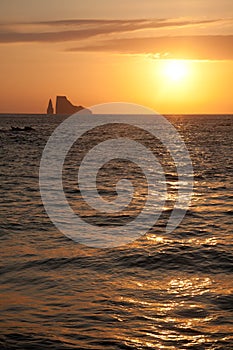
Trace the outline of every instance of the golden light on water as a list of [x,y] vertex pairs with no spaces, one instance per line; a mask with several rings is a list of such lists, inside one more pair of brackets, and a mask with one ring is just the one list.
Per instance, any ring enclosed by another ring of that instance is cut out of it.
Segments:
[[[136,308],[140,309],[140,314],[142,318],[148,324],[148,328],[139,330],[132,337],[128,332],[125,338],[125,344],[130,345],[134,344],[138,347],[146,347],[152,349],[176,349],[176,342],[195,344],[195,346],[211,342],[210,335],[206,334],[209,322],[215,322],[215,316],[206,308],[204,304],[195,300],[201,295],[209,294],[212,288],[216,287],[215,282],[209,276],[201,276],[197,277],[184,275],[178,273],[176,278],[166,277],[161,284],[152,280],[145,280],[145,283],[139,285],[134,281],[126,281],[127,287],[138,288],[142,293],[144,300],[138,299],[134,297],[122,297],[119,301],[122,305],[124,311],[121,315],[121,321],[124,321],[126,313],[134,317]],[[159,292],[157,290],[166,290],[170,298],[166,300],[146,299],[147,294]],[[202,330],[203,334],[192,333],[198,329]],[[120,327],[118,337],[122,338]],[[223,331],[228,332],[229,328],[225,327]],[[222,330],[222,325],[218,330]],[[179,328],[181,332],[176,332]],[[219,328],[216,325],[215,330]]]

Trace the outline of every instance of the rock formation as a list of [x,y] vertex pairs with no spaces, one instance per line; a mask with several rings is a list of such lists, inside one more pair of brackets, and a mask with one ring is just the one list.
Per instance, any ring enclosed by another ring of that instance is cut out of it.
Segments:
[[53,114],[54,114],[54,110],[53,106],[52,101],[50,98],[49,101],[47,109],[47,114],[50,114],[48,115]]
[[[84,107],[82,106],[76,106],[74,105],[68,100],[66,96],[57,96],[56,99],[56,109],[55,113],[59,115],[71,115],[77,112],[82,111],[82,113],[87,114],[92,114],[92,112]],[[50,98],[47,110],[47,114],[51,114],[50,115],[54,113],[54,109],[52,104],[52,100]]]
[[66,96],[57,96],[56,101],[56,114],[70,115],[75,113],[83,109],[85,108],[81,106],[75,106],[68,100]]

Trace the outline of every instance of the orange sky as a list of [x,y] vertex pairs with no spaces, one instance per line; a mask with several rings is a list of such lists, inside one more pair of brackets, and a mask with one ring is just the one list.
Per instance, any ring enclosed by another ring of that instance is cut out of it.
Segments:
[[89,106],[98,103],[120,101],[139,103],[152,108],[161,113],[233,113],[232,83],[233,79],[233,28],[231,14],[233,15],[233,4],[231,0],[186,1],[182,0],[145,1],[133,0],[118,1],[106,0],[98,1],[98,9],[96,0],[76,1],[55,0],[35,2],[27,0],[13,1],[2,0],[0,4],[0,72],[1,78],[0,113],[14,112],[23,113],[45,113],[49,97],[55,99],[56,95],[67,95],[74,104]]

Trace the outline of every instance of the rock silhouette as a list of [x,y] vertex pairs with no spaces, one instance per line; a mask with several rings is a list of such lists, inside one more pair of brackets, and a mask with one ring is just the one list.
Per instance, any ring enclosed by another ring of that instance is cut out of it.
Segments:
[[71,103],[67,98],[66,96],[57,96],[56,101],[56,114],[59,114],[70,115],[79,111],[83,109],[85,108],[82,106],[76,106]]
[[47,114],[54,114],[54,110],[51,98],[50,97],[47,109]]
[[[70,115],[80,111],[84,111],[81,113],[88,114],[92,114],[92,112],[88,109],[82,106],[76,106],[71,103],[67,98],[66,96],[57,96],[56,99],[56,105],[55,114],[60,115]],[[51,115],[54,114],[54,110],[51,98],[50,97],[47,109],[47,114]]]

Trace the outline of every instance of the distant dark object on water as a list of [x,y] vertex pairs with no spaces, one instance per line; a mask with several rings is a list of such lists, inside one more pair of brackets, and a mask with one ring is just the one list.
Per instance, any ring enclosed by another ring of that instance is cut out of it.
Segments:
[[54,114],[54,110],[53,106],[52,101],[50,98],[49,101],[47,110],[47,114]]
[[29,126],[25,126],[24,128],[16,127],[11,126],[11,131],[17,132],[28,131],[32,131],[35,129]]
[[68,100],[66,96],[57,96],[56,101],[56,114],[72,114],[77,112],[83,109],[85,108],[81,106],[75,106]]
[[[80,105],[81,106],[76,106],[71,103],[67,98],[66,96],[57,96],[56,99],[56,109],[55,114],[62,115],[71,115],[78,112],[82,110],[86,114],[91,114],[91,111]],[[54,112],[53,104],[51,99],[49,99],[49,101],[47,109],[47,114],[53,114]]]

